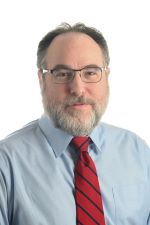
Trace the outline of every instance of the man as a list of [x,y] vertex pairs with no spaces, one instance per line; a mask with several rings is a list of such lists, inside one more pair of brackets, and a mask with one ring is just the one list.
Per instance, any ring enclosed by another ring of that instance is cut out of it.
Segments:
[[[102,123],[101,118],[107,105],[109,93],[108,77],[109,71],[109,56],[107,44],[103,36],[98,30],[81,24],[77,24],[71,27],[69,24],[63,24],[47,34],[41,41],[38,48],[37,57],[38,74],[42,95],[44,110],[44,114],[40,119],[29,124],[20,130],[12,134],[0,143],[0,225],[92,225],[96,224],[117,225],[150,225],[150,152],[148,146],[138,137],[132,132]],[[76,145],[76,139],[80,139],[86,138],[86,147]],[[92,199],[97,195],[96,200]],[[90,182],[86,176],[89,176]]]

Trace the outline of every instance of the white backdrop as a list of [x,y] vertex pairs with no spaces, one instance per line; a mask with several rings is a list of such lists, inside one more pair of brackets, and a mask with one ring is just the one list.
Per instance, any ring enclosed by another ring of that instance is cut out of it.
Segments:
[[50,30],[54,28],[62,22],[68,22],[72,24],[78,22],[83,22],[88,25],[97,27],[104,35],[107,40],[109,46],[111,59],[110,70],[111,68],[110,81],[110,100],[108,108],[102,121],[132,130],[138,134],[150,144],[150,121],[149,117],[150,113],[150,41],[150,25],[149,0],[109,0],[77,1],[66,0],[62,1],[58,0],[53,1],[49,0],[23,0],[6,0],[0,3],[0,107],[0,139],[4,137],[11,132],[21,127],[30,121],[40,117],[43,112],[42,107],[39,87],[38,85],[36,63],[36,52],[38,43],[45,34]]

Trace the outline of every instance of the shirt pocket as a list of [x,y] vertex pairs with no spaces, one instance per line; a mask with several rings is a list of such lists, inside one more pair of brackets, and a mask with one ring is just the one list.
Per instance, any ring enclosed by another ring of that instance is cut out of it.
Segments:
[[117,185],[113,187],[113,193],[115,205],[116,217],[116,225],[147,225],[147,222],[150,210],[150,189],[148,184],[146,183],[139,184],[133,185],[125,185],[121,186]]

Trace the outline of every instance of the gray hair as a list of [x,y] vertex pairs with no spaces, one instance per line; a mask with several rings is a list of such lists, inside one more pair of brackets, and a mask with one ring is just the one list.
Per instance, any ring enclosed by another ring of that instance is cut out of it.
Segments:
[[76,23],[75,25],[71,26],[71,25],[67,23],[63,23],[55,29],[46,34],[43,38],[39,43],[37,53],[37,67],[40,68],[47,65],[45,65],[45,58],[47,51],[47,50],[53,39],[59,35],[70,32],[76,32],[83,33],[89,36],[99,45],[102,50],[104,57],[106,65],[107,67],[109,64],[110,59],[109,56],[109,52],[106,40],[105,39],[100,31],[93,27],[89,27],[85,25],[82,23]]

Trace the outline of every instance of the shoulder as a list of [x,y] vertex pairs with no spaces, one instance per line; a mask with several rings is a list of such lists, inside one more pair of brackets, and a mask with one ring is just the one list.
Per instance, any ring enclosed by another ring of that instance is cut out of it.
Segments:
[[146,149],[150,152],[149,146],[147,144],[141,137],[134,132],[131,131],[127,129],[122,128],[112,125],[104,123],[101,123],[100,125],[100,129],[103,134],[105,141],[113,145],[120,146],[124,146],[122,147],[129,146],[137,150],[137,151],[142,149]]
[[101,123],[99,127],[103,130],[102,131],[106,134],[110,136],[119,137],[127,137],[131,138],[135,139],[133,138],[137,138],[141,139],[141,137],[140,137],[134,132],[130,130],[123,128],[119,127],[109,124],[102,122]]
[[8,135],[7,137],[0,141],[0,153],[7,150],[7,151],[17,148],[21,149],[22,148],[26,145],[28,145],[28,146],[35,140],[38,135],[40,129],[38,124],[38,120],[36,120],[29,123],[20,129]]

